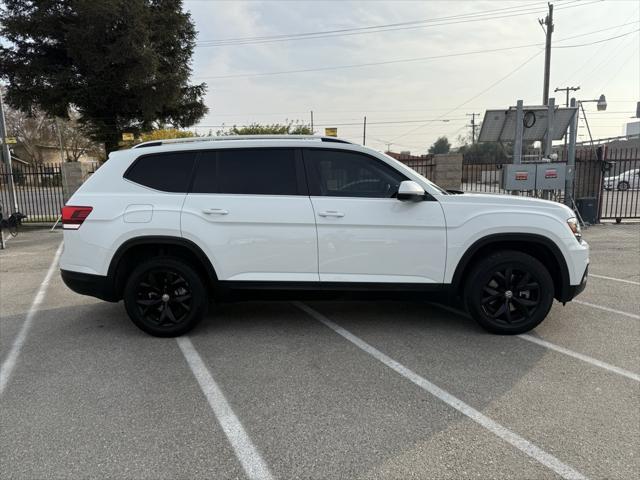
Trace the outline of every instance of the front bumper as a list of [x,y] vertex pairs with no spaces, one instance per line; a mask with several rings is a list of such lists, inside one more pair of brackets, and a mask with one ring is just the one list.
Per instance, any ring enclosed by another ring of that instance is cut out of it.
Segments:
[[561,301],[566,302],[570,301],[584,291],[587,285],[588,275],[588,266],[587,266],[582,277],[581,283],[578,285],[570,285],[568,288],[566,297]]
[[84,295],[95,297],[104,300],[114,302],[118,300],[114,292],[113,283],[109,279],[109,277],[61,269],[60,271],[62,279],[66,286],[75,292]]

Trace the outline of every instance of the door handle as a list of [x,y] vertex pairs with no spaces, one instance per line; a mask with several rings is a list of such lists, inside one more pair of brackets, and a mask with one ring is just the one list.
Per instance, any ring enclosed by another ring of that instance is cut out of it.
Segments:
[[318,215],[322,217],[333,217],[340,218],[345,216],[345,214],[341,212],[335,211],[322,211],[324,212],[319,212]]
[[207,208],[202,210],[202,214],[203,213],[207,215],[226,215],[230,212],[228,210],[217,208]]

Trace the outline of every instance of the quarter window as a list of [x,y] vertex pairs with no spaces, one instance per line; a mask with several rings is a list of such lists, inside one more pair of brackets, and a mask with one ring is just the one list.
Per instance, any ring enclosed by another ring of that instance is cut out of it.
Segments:
[[137,159],[133,165],[125,172],[124,178],[141,185],[162,191],[169,192],[186,193],[188,189],[190,179],[194,164],[195,157],[195,153],[191,152],[181,152],[179,153],[153,154],[143,156]]
[[234,149],[203,152],[199,158],[198,165],[192,188],[193,193],[246,194],[251,195],[298,195],[298,187],[294,149]]
[[304,154],[305,163],[310,179],[311,195],[347,197],[388,198],[395,197],[400,183],[406,179],[402,174],[384,163],[369,156],[354,152],[320,149],[305,149]]

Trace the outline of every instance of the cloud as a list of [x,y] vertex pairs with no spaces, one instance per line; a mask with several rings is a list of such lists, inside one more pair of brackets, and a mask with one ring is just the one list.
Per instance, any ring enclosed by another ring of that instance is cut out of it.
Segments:
[[[273,72],[401,59],[544,42],[544,35],[536,21],[543,13],[436,27],[288,42],[197,48],[194,58],[194,81],[206,81],[209,85],[208,103],[211,110],[201,125],[242,124],[253,122],[282,122],[286,119],[309,119],[309,110],[314,110],[316,124],[347,123],[360,120],[365,113],[369,121],[435,118],[483,90],[535,53],[535,48],[389,65],[293,74],[227,79],[205,79],[212,76]],[[328,2],[212,2],[187,0],[184,5],[191,11],[199,33],[198,41],[311,32],[428,19],[532,4],[509,2]],[[610,110],[635,112],[635,100],[640,100],[637,47],[639,42],[637,33],[619,42],[609,42],[598,48],[554,49],[552,57],[551,89],[586,62],[588,66],[570,81],[583,85],[582,92],[591,95],[604,84],[607,97],[625,101],[611,104]],[[467,122],[463,113],[512,106],[519,97],[531,105],[541,102],[543,58],[542,54],[512,76],[451,116],[450,123],[433,122],[403,138],[401,147],[424,151],[440,135],[460,131]],[[554,39],[558,39],[638,19],[640,14],[636,2],[604,2],[563,9],[563,0],[556,2]],[[370,129],[373,145],[382,149],[383,141],[415,128],[415,124],[401,125],[372,125]],[[625,115],[599,117],[594,112],[593,123],[597,136],[619,135]],[[339,134],[360,141],[361,126],[339,126]],[[597,35],[579,38],[575,42],[611,36],[613,30]],[[591,66],[588,62],[603,63],[602,68],[585,77]],[[545,2],[539,2],[540,12],[546,8]]]

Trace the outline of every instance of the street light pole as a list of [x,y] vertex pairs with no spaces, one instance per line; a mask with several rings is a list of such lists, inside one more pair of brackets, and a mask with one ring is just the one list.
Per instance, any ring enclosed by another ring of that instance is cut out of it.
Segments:
[[584,108],[583,103],[597,103],[597,111],[605,111],[607,107],[606,97],[603,93],[598,99],[584,100],[577,101],[579,105],[582,110],[584,119],[586,124],[592,147],[594,143],[590,128]]
[[[572,87],[566,86],[568,87],[560,88],[555,88],[554,92],[558,92],[562,91],[566,92],[566,101],[565,106],[569,108],[569,92],[572,91],[576,91],[580,90],[580,86],[575,87],[571,86]],[[565,134],[563,155],[567,156],[568,155],[567,146],[567,134],[566,136]]]
[[576,99],[572,98],[570,102],[570,106],[575,109],[569,127],[569,143],[567,155],[567,163],[565,181],[565,204],[573,209],[574,197],[575,161],[576,145],[578,125],[579,110],[577,107]]

